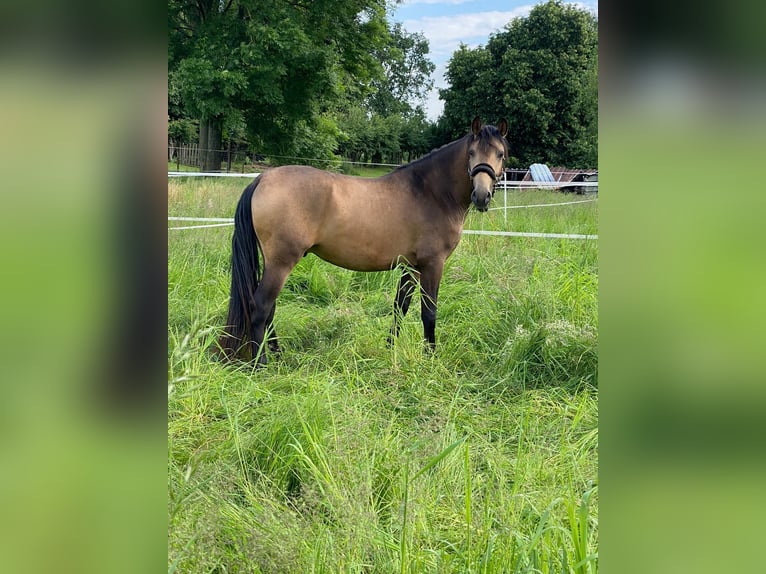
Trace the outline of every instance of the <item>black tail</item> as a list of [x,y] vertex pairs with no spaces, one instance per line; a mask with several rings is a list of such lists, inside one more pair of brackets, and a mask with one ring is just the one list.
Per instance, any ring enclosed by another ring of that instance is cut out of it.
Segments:
[[260,180],[260,175],[245,189],[238,203],[235,214],[235,226],[232,241],[232,273],[231,290],[226,328],[219,340],[219,345],[225,357],[234,358],[243,346],[250,341],[251,316],[253,309],[254,294],[262,275],[262,271],[259,256],[260,245],[253,226],[251,202],[253,194]]

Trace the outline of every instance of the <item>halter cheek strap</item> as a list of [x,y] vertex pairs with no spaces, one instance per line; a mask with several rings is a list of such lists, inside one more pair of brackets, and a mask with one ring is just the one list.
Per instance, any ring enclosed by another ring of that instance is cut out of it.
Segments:
[[[469,176],[472,180],[478,173],[484,173],[492,177],[496,185],[500,178],[495,172],[495,170],[489,164],[485,163],[479,163],[470,170],[469,171]],[[491,193],[494,193],[494,184],[493,188]]]

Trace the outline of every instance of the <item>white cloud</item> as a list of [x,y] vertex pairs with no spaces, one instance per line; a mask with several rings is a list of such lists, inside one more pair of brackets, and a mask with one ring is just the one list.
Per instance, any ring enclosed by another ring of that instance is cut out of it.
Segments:
[[447,88],[447,83],[444,77],[447,67],[447,62],[445,61],[437,65],[432,76],[434,79],[434,87],[426,96],[424,104],[424,109],[428,118],[434,121],[441,115],[445,103],[439,99],[439,88]]
[[404,0],[401,4],[402,6],[420,4],[440,4],[455,5],[473,2],[479,1],[477,0]]
[[490,34],[499,30],[514,18],[527,15],[534,5],[525,5],[510,11],[493,11],[445,16],[425,17],[403,21],[404,28],[410,32],[421,32],[429,41],[431,53],[434,60],[440,60],[449,57],[458,47],[461,42],[470,45],[477,45],[481,43],[486,43]]
[[579,9],[588,11],[598,17],[598,1],[590,1],[588,2],[571,2],[567,3],[574,6]]
[[448,60],[461,43],[473,48],[481,44],[486,44],[491,33],[498,31],[514,18],[527,15],[534,6],[530,4],[516,8],[510,11],[492,11],[444,16],[435,16],[406,20],[402,24],[408,32],[421,32],[429,41],[430,57],[437,66],[433,74],[434,87],[427,96],[424,107],[428,118],[435,120],[442,113],[444,103],[438,97],[438,89],[446,87],[447,83],[444,77]]
[[[498,31],[514,18],[527,16],[536,4],[532,3],[520,6],[508,11],[490,11],[440,16],[426,16],[415,19],[408,19],[403,21],[404,28],[410,32],[422,32],[429,41],[431,57],[436,63],[452,55],[461,42],[473,47],[487,42],[490,34]],[[570,4],[598,15],[598,2],[591,0],[584,2],[570,2]],[[410,0],[409,3],[447,3],[456,4],[473,0]]]
[[[534,7],[534,3],[520,6],[508,11],[490,11],[440,16],[425,16],[420,18],[403,20],[402,24],[409,33],[420,32],[429,40],[430,53],[429,57],[437,65],[433,74],[434,88],[426,97],[425,108],[428,118],[435,119],[442,113],[443,102],[438,99],[438,88],[445,88],[447,83],[444,77],[448,60],[462,42],[471,48],[486,44],[491,34],[499,31],[514,18],[526,17]],[[456,4],[473,1],[471,0],[408,0],[405,4]],[[598,16],[598,2],[593,0],[587,0],[583,2],[569,2],[579,8],[588,10]]]

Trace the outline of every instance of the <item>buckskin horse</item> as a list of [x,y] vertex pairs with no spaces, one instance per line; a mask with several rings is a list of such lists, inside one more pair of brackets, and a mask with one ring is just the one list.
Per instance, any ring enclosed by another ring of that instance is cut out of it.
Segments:
[[404,269],[395,298],[393,324],[388,340],[390,345],[399,332],[398,318],[406,314],[417,282],[421,290],[421,316],[427,350],[435,350],[435,328],[438,290],[445,262],[458,245],[466,215],[471,205],[483,213],[487,210],[508,153],[507,121],[503,119],[495,126],[483,125],[477,116],[467,135],[381,177],[370,179],[342,175],[304,166],[286,166],[269,169],[257,177],[244,191],[236,208],[232,250],[232,280],[227,322],[218,343],[225,357],[248,356],[262,365],[267,363],[264,340],[272,353],[279,353],[278,341],[272,325],[278,296],[290,272],[301,258],[311,253],[337,266],[357,271],[388,271],[403,263]]

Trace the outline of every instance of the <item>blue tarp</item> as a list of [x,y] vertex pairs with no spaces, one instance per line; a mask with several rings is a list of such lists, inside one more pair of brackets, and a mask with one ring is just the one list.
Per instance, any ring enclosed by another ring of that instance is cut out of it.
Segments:
[[531,176],[533,181],[538,182],[556,182],[548,166],[544,164],[535,163],[530,166],[530,170]]

